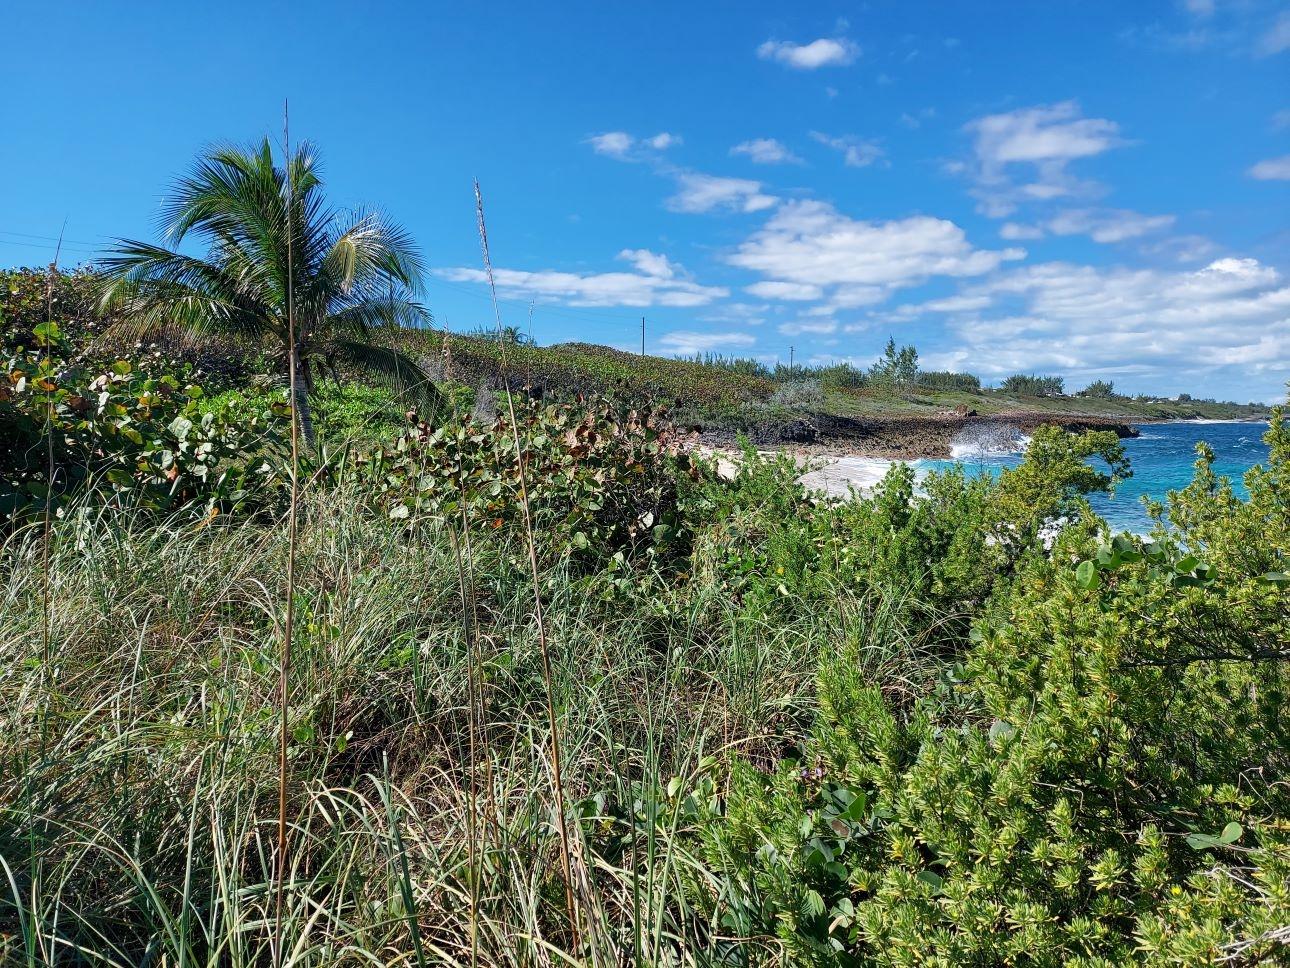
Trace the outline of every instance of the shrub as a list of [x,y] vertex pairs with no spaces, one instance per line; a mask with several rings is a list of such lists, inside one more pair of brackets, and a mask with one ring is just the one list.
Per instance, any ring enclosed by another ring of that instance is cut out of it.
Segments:
[[[641,555],[661,561],[686,550],[686,532],[680,506],[677,471],[689,468],[688,459],[678,451],[670,424],[662,413],[621,409],[605,400],[592,400],[580,405],[527,403],[518,409],[523,474],[535,530],[541,533],[545,552],[585,570],[607,567]],[[393,443],[359,456],[354,473],[369,487],[375,503],[389,518],[415,526],[426,521],[458,525],[464,504],[467,525],[492,531],[522,529],[521,481],[509,419],[503,415],[488,426],[462,416],[438,428],[421,422]]]
[[1042,376],[1015,374],[1005,379],[1000,388],[1005,392],[1026,396],[1045,397],[1052,397],[1061,396],[1064,392],[1064,379],[1057,376]]
[[770,401],[771,405],[793,408],[818,408],[824,405],[824,395],[820,380],[800,379],[793,382],[784,383],[778,386],[771,396]]
[[918,354],[915,346],[909,345],[897,348],[893,338],[889,338],[882,357],[870,367],[869,375],[872,381],[891,385],[912,386],[918,379]]
[[970,392],[974,393],[981,391],[981,383],[979,378],[971,374],[948,371],[920,371],[917,378],[917,386],[935,390]]
[[[749,933],[774,932],[798,962],[824,965],[962,963],[1209,965],[1222,960],[1250,963],[1285,952],[1284,924],[1290,912],[1290,849],[1283,824],[1290,797],[1277,779],[1290,770],[1290,731],[1283,716],[1290,631],[1283,600],[1286,562],[1290,441],[1279,415],[1268,436],[1274,450],[1269,468],[1250,472],[1251,503],[1236,509],[1206,472],[1208,457],[1202,453],[1197,482],[1170,504],[1179,535],[1213,562],[1180,550],[1163,528],[1155,544],[1099,540],[1095,519],[1068,528],[1048,555],[1031,538],[1012,581],[996,582],[961,660],[946,661],[938,681],[916,690],[868,675],[863,642],[823,657],[819,679],[820,713],[811,745],[769,774],[736,762],[727,802],[713,804],[700,830],[709,860],[723,875],[722,888],[706,898],[708,916]],[[1039,489],[1070,497],[1095,482],[1074,466],[1087,447],[1045,431],[1018,471],[978,498],[1002,510],[1031,508]]]
[[108,363],[82,358],[73,362],[58,324],[44,322],[32,328],[36,347],[10,346],[5,359],[6,380],[0,386],[0,515],[12,519],[90,488],[101,492],[103,500],[151,510],[167,510],[196,503],[204,510],[232,510],[277,481],[266,458],[280,441],[286,415],[285,404],[254,419],[235,422],[222,418],[204,401],[202,388],[181,378],[189,368],[152,351],[133,363],[121,358]]
[[1113,383],[1109,381],[1097,380],[1090,384],[1082,390],[1078,391],[1076,395],[1082,397],[1105,399],[1114,399],[1120,396],[1115,393]]
[[869,381],[865,373],[848,363],[842,363],[820,368],[817,372],[818,378],[823,388],[831,390],[855,390],[864,387]]

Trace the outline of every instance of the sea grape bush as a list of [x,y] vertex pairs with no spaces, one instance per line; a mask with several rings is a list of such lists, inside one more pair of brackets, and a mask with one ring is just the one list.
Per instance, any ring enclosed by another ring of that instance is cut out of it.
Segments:
[[17,331],[9,330],[0,387],[0,514],[8,521],[45,508],[47,499],[55,509],[68,498],[91,489],[101,493],[101,500],[159,512],[196,505],[203,511],[227,511],[268,493],[281,478],[274,473],[273,453],[285,423],[285,409],[266,413],[262,419],[233,423],[218,416],[204,401],[201,387],[184,379],[186,367],[151,350],[136,354],[135,360],[100,360],[72,354],[57,322],[35,323],[28,345],[11,345]]
[[490,532],[522,531],[521,468],[541,552],[550,561],[568,559],[577,569],[617,567],[640,555],[661,562],[686,551],[687,539],[679,480],[696,471],[678,449],[674,432],[664,413],[621,408],[602,398],[575,404],[528,402],[518,405],[520,457],[517,462],[514,436],[508,415],[483,424],[466,415],[435,426],[419,421],[391,445],[378,447],[356,459],[354,474],[369,485],[375,502],[391,520],[414,526],[428,521],[453,527],[464,525]]

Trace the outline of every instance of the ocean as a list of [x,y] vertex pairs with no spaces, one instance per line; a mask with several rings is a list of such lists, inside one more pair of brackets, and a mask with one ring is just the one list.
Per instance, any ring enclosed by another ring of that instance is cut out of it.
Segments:
[[[1094,495],[1089,498],[1094,510],[1107,520],[1113,531],[1148,532],[1152,524],[1141,502],[1144,496],[1162,501],[1168,491],[1183,488],[1192,480],[1196,443],[1206,441],[1216,453],[1215,473],[1230,478],[1237,495],[1247,495],[1241,477],[1254,463],[1267,463],[1269,449],[1262,439],[1267,423],[1190,421],[1140,425],[1141,436],[1122,441],[1134,475],[1119,485],[1113,496]],[[921,472],[962,462],[969,470],[997,474],[1001,468],[1019,464],[1026,440],[1022,435],[995,432],[985,436],[970,436],[955,442],[952,460],[919,460],[914,466]]]

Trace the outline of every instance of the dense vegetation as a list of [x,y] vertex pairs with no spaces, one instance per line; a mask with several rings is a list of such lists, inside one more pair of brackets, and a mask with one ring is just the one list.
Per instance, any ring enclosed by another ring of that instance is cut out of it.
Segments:
[[[1193,483],[1156,508],[1151,538],[1110,534],[1085,500],[1131,473],[1116,435],[1037,428],[1022,463],[997,479],[895,466],[871,497],[831,502],[803,491],[795,462],[746,449],[732,469],[696,457],[674,419],[744,421],[852,407],[991,399],[972,376],[920,371],[916,349],[891,343],[873,367],[768,368],[747,360],[662,361],[579,344],[540,349],[509,329],[466,337],[399,325],[422,315],[411,243],[382,219],[331,215],[306,150],[279,169],[267,150],[214,152],[178,190],[167,215],[175,242],[192,230],[212,243],[205,260],[146,243],[125,243],[101,273],[5,273],[0,298],[0,962],[31,965],[984,965],[1253,964],[1290,958],[1290,722],[1283,714],[1290,657],[1290,428],[1278,409],[1267,433],[1270,462],[1249,472],[1239,501],[1202,446]],[[1110,384],[1093,384],[1084,399],[1124,408]]]
[[[1290,909],[1285,694],[1290,645],[1290,431],[1279,414],[1269,430],[1270,464],[1249,474],[1250,501],[1238,501],[1201,453],[1195,483],[1161,508],[1152,541],[1109,535],[1081,499],[1128,471],[1113,435],[1038,431],[1024,463],[995,482],[949,471],[914,492],[911,471],[898,465],[872,499],[827,504],[801,491],[791,463],[746,455],[733,481],[682,452],[666,415],[607,401],[520,401],[519,439],[533,528],[525,527],[513,430],[458,367],[490,341],[434,340],[451,414],[411,421],[359,388],[319,387],[321,451],[306,460],[295,583],[287,587],[285,391],[271,358],[245,347],[196,360],[178,349],[114,344],[73,311],[49,326],[46,295],[13,285],[6,306],[7,386],[0,398],[7,532],[0,556],[0,860],[0,946],[11,963],[176,964],[593,964],[1248,964],[1285,957]],[[298,609],[289,722],[290,854],[281,931],[275,925],[278,662],[287,595]],[[563,756],[564,848],[550,770],[553,739]],[[539,355],[511,355],[516,381],[538,383]],[[532,533],[544,618],[538,626],[526,550]],[[763,387],[760,376],[722,370],[713,387]],[[366,444],[374,421],[394,435]],[[658,361],[659,380],[684,365]]]

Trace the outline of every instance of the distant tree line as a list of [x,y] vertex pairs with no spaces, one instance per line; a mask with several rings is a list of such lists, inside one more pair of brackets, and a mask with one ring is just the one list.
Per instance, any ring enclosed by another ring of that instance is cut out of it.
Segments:
[[1064,379],[1059,376],[1047,376],[1015,374],[1006,378],[1001,385],[1001,389],[1005,392],[1024,396],[1045,397],[1058,397],[1064,395]]
[[[954,371],[927,371],[920,369],[918,351],[914,345],[898,346],[893,338],[889,338],[881,355],[869,366],[863,369],[848,362],[817,365],[775,363],[773,367],[755,359],[702,352],[687,358],[693,362],[783,384],[803,382],[816,383],[820,389],[863,389],[981,393],[989,390],[975,374]],[[1009,376],[996,388],[1001,392],[1028,397],[1052,398],[1066,396],[1065,381],[1061,376],[1017,373]],[[1160,402],[1164,399],[1156,395],[1138,394],[1132,397],[1117,392],[1112,381],[1099,379],[1074,392],[1074,396],[1088,399]],[[1212,398],[1196,398],[1183,392],[1172,399],[1176,401],[1254,407],[1258,403],[1240,404],[1234,401],[1218,401]]]

